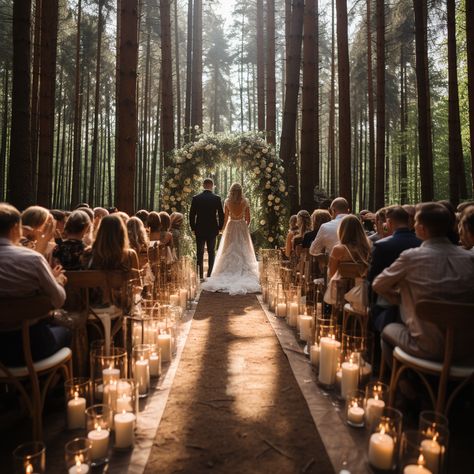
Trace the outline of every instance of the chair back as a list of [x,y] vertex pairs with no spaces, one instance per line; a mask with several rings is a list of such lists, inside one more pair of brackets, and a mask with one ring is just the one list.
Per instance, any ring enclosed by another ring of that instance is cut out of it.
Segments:
[[367,270],[367,266],[363,263],[343,262],[339,262],[338,270],[342,278],[346,278],[351,279],[362,277],[364,276]]
[[35,296],[29,297],[0,298],[0,331],[7,331],[21,328],[23,323],[44,318],[47,317],[49,312],[52,308],[52,306],[50,298],[44,295],[39,295]]

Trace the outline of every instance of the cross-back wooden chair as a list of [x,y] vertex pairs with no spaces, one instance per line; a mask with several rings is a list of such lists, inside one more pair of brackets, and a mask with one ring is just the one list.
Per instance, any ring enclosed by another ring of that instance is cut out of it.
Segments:
[[[417,303],[416,308],[417,317],[421,320],[435,324],[445,336],[443,362],[436,362],[412,356],[408,354],[399,347],[395,347],[393,354],[393,363],[390,387],[390,403],[393,407],[397,387],[400,377],[405,370],[410,369],[417,373],[427,389],[434,407],[439,412],[448,414],[452,403],[462,389],[469,383],[474,381],[474,362],[472,355],[472,345],[474,341],[474,304],[469,304],[444,301],[433,301],[425,300]],[[454,363],[455,348],[464,348],[466,352],[471,354],[471,359],[468,364],[462,364]],[[433,375],[439,378],[437,396],[425,375]],[[458,384],[446,401],[448,381],[454,381]]]
[[[50,299],[45,296],[36,296],[24,298],[0,298],[0,331],[22,330],[22,340],[25,365],[18,367],[9,367],[0,362],[0,383],[12,385],[17,389],[24,402],[32,420],[33,440],[42,440],[42,414],[47,393],[55,375],[60,371],[66,380],[72,377],[71,348],[62,348],[54,354],[37,362],[33,362],[31,350],[29,329],[31,324],[47,317],[49,312],[52,308]],[[39,380],[42,379],[42,388]]]

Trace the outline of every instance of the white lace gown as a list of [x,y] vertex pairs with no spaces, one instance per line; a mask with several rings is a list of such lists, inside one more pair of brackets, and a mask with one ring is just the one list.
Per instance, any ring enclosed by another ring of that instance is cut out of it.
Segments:
[[258,264],[247,224],[245,220],[245,213],[248,203],[245,204],[240,215],[233,215],[225,202],[229,213],[229,218],[222,236],[219,246],[211,276],[201,286],[203,290],[217,292],[226,292],[232,295],[239,295],[261,291],[260,290]]

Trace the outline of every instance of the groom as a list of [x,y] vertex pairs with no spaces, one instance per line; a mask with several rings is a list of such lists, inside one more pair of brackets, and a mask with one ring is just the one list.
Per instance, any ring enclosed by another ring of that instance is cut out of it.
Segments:
[[189,214],[190,226],[196,237],[197,255],[197,264],[199,268],[200,279],[203,279],[203,267],[204,245],[206,245],[208,253],[208,270],[207,277],[211,275],[215,258],[215,252],[216,238],[223,226],[224,222],[224,215],[221,198],[213,193],[214,184],[212,179],[206,177],[203,182],[204,191],[193,197]]

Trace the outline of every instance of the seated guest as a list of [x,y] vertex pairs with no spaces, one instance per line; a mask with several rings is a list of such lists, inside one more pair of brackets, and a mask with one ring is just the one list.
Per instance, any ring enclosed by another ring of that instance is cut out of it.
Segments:
[[[380,295],[393,304],[400,304],[400,312],[403,323],[392,323],[385,327],[382,333],[382,350],[388,363],[391,363],[391,352],[395,346],[399,346],[405,351],[413,356],[436,360],[440,360],[443,355],[443,336],[435,325],[417,318],[415,307],[416,303],[424,299],[474,303],[473,283],[474,279],[474,255],[460,247],[452,245],[447,236],[452,227],[452,218],[446,207],[438,203],[425,203],[418,206],[415,218],[415,229],[417,237],[423,241],[420,247],[404,251],[396,261],[375,278],[372,287]],[[462,350],[473,350],[468,347],[455,347],[456,356],[463,356]]]
[[151,243],[155,242],[160,240],[160,232],[161,222],[160,217],[158,213],[154,211],[151,211],[148,217],[148,224],[150,232],[149,234],[150,242]]
[[[63,287],[66,281],[60,266],[55,267],[52,271],[44,257],[37,252],[18,245],[22,235],[21,216],[17,209],[7,203],[0,203],[0,297],[4,298],[21,297],[30,297],[40,294],[50,298],[52,307],[59,308],[63,305],[66,295]],[[53,326],[48,320],[43,320],[30,327],[30,332],[32,356],[35,361],[48,357],[69,344],[70,340],[70,333],[65,327]],[[16,331],[0,332],[0,360],[8,366],[19,366],[24,364],[23,355],[21,330]]]
[[149,241],[144,224],[138,217],[131,217],[127,222],[127,229],[130,246],[137,253],[141,270],[148,262],[148,255]]
[[346,215],[340,222],[338,229],[338,239],[339,243],[336,243],[332,249],[329,259],[328,270],[328,279],[332,278],[339,269],[339,263],[346,262],[362,263],[368,267],[370,255],[370,243],[358,218],[353,215]]
[[382,208],[377,211],[375,215],[375,233],[369,236],[370,241],[373,243],[381,239],[390,235],[386,226],[386,209]]
[[22,212],[22,218],[23,236],[20,242],[21,245],[35,250],[44,256],[48,259],[51,255],[51,253],[54,248],[54,243],[52,240],[55,234],[55,221],[53,217],[46,208],[39,206],[31,206]]
[[86,248],[84,238],[89,232],[91,226],[91,222],[88,214],[81,210],[77,210],[72,212],[67,221],[64,229],[65,239],[58,242],[53,252],[53,258],[56,263],[61,264],[64,269],[69,271],[80,270],[83,266],[83,255]]
[[415,231],[414,226],[415,222],[416,206],[410,204],[406,204],[402,206],[405,211],[409,214],[409,229],[414,233]]
[[182,245],[182,226],[184,219],[183,214],[178,212],[174,212],[170,215],[171,223],[171,231],[173,238],[173,246],[176,250],[176,254],[178,259],[182,253],[181,249]]
[[302,243],[302,249],[309,249],[317,234],[321,225],[331,221],[331,217],[330,213],[326,210],[321,209],[317,209],[312,212],[311,218],[311,224],[312,230],[305,233]]
[[147,224],[147,221],[149,213],[147,210],[146,210],[143,209],[136,212],[135,216],[141,220],[145,226],[146,228]]
[[171,220],[169,214],[164,211],[159,212],[160,222],[160,227],[159,240],[161,246],[173,247],[173,240],[172,235],[170,231],[171,225]]
[[375,215],[371,212],[368,210],[363,210],[359,212],[359,217],[366,233],[369,237],[375,233],[374,226]]
[[109,214],[113,214],[118,212],[118,208],[114,206],[110,207],[108,207],[107,210],[109,213]]
[[[83,238],[84,241],[87,246],[91,246],[95,236],[94,234],[94,230],[92,226],[90,226],[89,231]],[[79,207],[75,210],[80,210],[84,212],[89,216],[90,222],[94,222],[95,218],[95,214],[93,210],[89,207]]]
[[[386,223],[390,236],[379,240],[374,243],[372,250],[371,264],[367,278],[370,284],[385,268],[390,266],[400,255],[403,251],[411,248],[420,247],[421,241],[409,230],[409,215],[402,206],[391,206],[386,209]],[[379,297],[376,303],[372,308],[372,320],[377,331],[381,332],[388,323],[394,322],[398,314],[398,306],[390,304]]]
[[55,237],[54,235],[55,240],[62,239],[64,236],[64,228],[67,218],[66,213],[63,211],[55,209],[51,210],[50,211],[51,216],[52,215],[54,219],[56,224],[55,229]]
[[311,245],[309,252],[312,255],[316,255],[324,253],[330,254],[333,248],[338,242],[338,228],[341,221],[349,212],[349,206],[347,200],[341,197],[338,197],[331,202],[330,210],[333,220],[324,224],[322,224],[314,240]]
[[106,208],[101,207],[97,207],[92,211],[94,212],[93,225],[93,232],[95,236],[96,234],[101,221],[105,216],[109,215],[109,213]]
[[455,245],[459,245],[458,224],[456,214],[456,210],[449,200],[440,200],[439,203],[446,207],[449,212],[450,216],[451,216],[452,226],[448,234],[449,241]]
[[311,228],[311,217],[308,211],[304,210],[300,210],[297,215],[297,225],[298,229],[296,233],[293,238],[293,249],[297,257],[301,254],[301,247],[303,242],[304,236]]
[[293,246],[293,239],[296,234],[298,230],[297,223],[297,217],[296,215],[292,215],[289,220],[289,228],[286,239],[284,253],[287,258],[290,258],[292,252]]
[[465,249],[470,250],[474,253],[474,205],[471,205],[471,207],[467,207],[463,212],[460,219],[459,228],[460,240],[462,245]]
[[130,218],[128,214],[122,211],[118,211],[118,213],[117,213],[124,223],[126,225],[129,218]]

